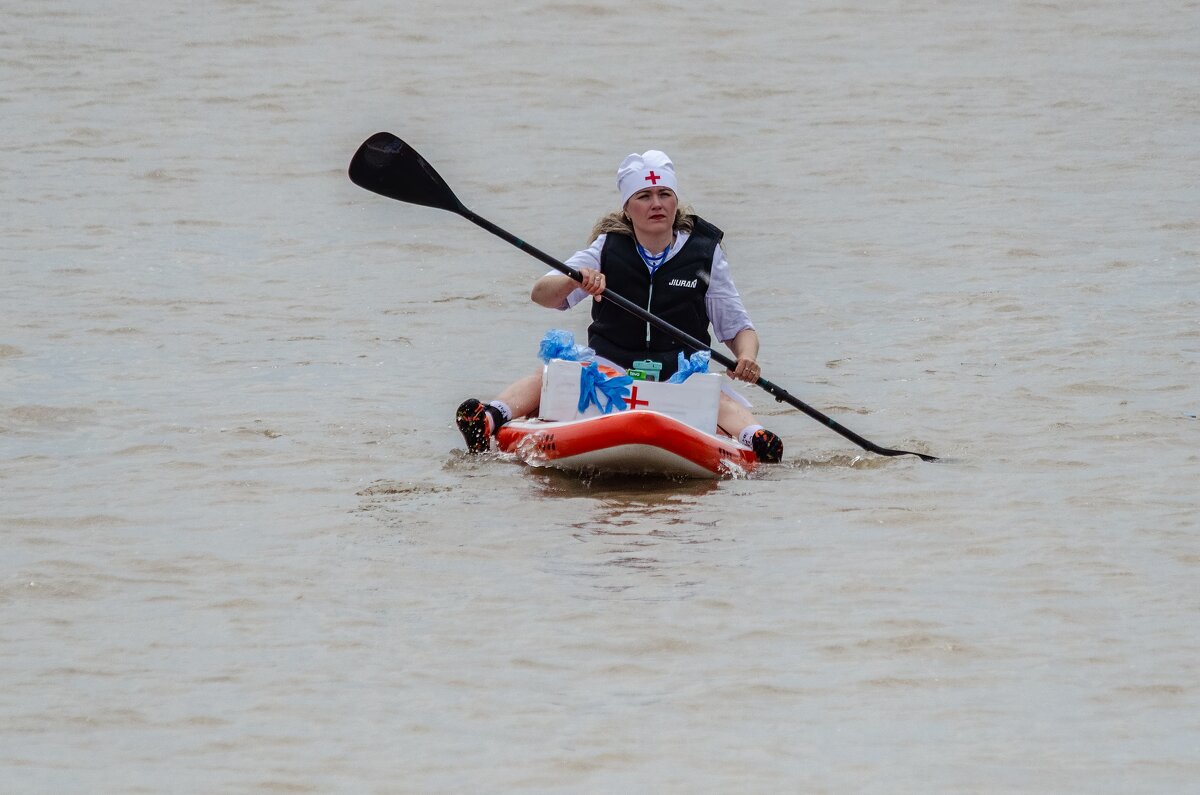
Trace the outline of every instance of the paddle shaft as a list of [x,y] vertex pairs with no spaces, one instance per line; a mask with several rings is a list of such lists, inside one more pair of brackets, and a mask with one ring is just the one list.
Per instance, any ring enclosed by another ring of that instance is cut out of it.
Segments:
[[[868,440],[790,394],[786,390],[760,376],[754,383],[779,401],[787,403],[868,451],[885,456],[914,455],[926,461],[937,461],[936,457],[914,452],[884,448]],[[623,309],[666,333],[693,350],[708,350],[711,358],[731,371],[736,369],[737,362],[692,336],[659,318],[637,304],[606,288],[601,294],[605,300],[612,301]],[[582,276],[578,271],[517,237],[458,203],[456,211],[468,220],[578,282],[582,283]]]

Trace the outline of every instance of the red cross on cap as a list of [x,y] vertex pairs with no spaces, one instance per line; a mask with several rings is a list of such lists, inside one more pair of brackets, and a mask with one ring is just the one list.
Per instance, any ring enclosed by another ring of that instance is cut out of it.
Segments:
[[652,169],[644,179],[651,182],[653,185],[657,185],[658,180],[662,179],[662,175],[657,175]]

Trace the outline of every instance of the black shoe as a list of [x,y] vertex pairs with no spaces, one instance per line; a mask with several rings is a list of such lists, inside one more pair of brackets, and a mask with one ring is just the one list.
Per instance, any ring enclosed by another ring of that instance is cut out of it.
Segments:
[[456,411],[456,423],[465,440],[469,452],[474,454],[486,452],[490,449],[490,439],[504,422],[503,415],[499,409],[472,398],[463,402]]
[[782,460],[783,450],[783,444],[777,435],[767,429],[759,429],[752,435],[752,446],[759,462],[768,463],[778,463]]
[[484,404],[473,398],[465,401],[459,406],[456,412],[456,424],[462,434],[470,453],[480,453],[488,451],[490,444],[490,439],[488,431],[488,414],[485,410]]

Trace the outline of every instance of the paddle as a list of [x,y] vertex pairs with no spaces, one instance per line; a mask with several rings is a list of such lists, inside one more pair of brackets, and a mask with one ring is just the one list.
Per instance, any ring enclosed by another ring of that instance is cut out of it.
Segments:
[[[349,177],[357,186],[399,201],[451,211],[458,214],[578,282],[583,282],[579,272],[474,213],[465,207],[433,167],[409,145],[391,133],[380,132],[367,139],[356,152],[349,166]],[[789,404],[868,451],[885,456],[914,455],[926,461],[936,461],[936,457],[915,452],[883,448],[860,436],[824,414],[801,401],[780,387],[760,377],[755,383],[778,400]],[[681,342],[688,350],[708,350],[712,359],[730,370],[736,369],[736,361],[713,349],[609,289],[604,289],[603,297]]]

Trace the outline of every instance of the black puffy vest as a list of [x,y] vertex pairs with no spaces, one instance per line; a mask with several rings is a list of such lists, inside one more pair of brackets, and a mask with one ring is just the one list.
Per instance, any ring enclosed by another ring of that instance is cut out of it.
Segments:
[[[606,275],[606,287],[709,346],[709,320],[705,301],[714,253],[724,232],[697,216],[693,216],[694,229],[683,247],[652,275],[636,249],[636,243],[632,237],[618,233],[608,233],[600,256],[600,269]],[[682,350],[687,356],[693,352],[669,335],[634,316],[610,301],[593,302],[588,344],[599,354],[628,369],[635,360],[651,358],[662,362],[661,378],[665,379],[677,370],[677,355]]]

